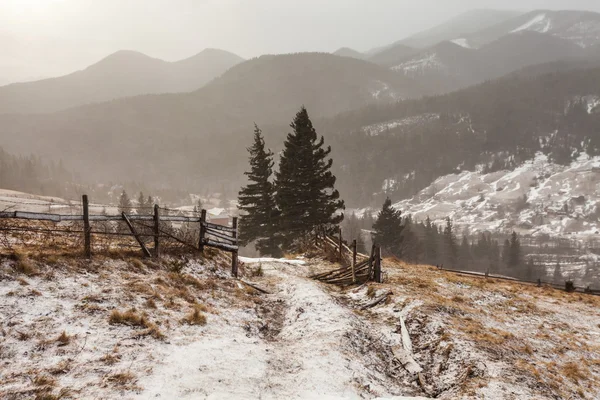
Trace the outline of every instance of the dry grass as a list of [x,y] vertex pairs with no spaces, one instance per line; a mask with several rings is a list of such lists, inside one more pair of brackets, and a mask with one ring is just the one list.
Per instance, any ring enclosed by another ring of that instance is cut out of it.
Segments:
[[12,256],[15,262],[14,265],[14,269],[18,272],[28,276],[32,276],[39,275],[39,271],[36,267],[34,263],[28,256],[28,255],[17,250],[16,249]]
[[58,337],[56,340],[57,343],[58,341],[59,346],[65,346],[69,344],[71,340],[71,336],[70,336],[65,332],[67,331],[63,331]]
[[106,377],[106,381],[113,386],[118,387],[129,388],[131,384],[132,384],[137,380],[134,374],[128,371],[124,372],[121,372],[109,375]]
[[568,362],[562,366],[562,375],[576,383],[590,379],[590,370],[582,363]]
[[106,364],[111,366],[119,362],[121,358],[122,357],[118,354],[114,354],[108,353],[106,354],[100,358],[100,361]]
[[368,286],[366,294],[366,296],[370,298],[374,298],[376,294],[376,290],[374,286]]
[[200,307],[194,307],[194,310],[184,318],[184,322],[190,325],[199,325],[201,326],[206,325],[207,321],[206,317],[201,310]]
[[41,386],[52,387],[56,386],[56,380],[53,378],[49,376],[45,375],[36,375],[33,380],[33,384],[36,386]]
[[131,309],[125,312],[121,312],[117,310],[112,311],[109,317],[109,324],[113,325],[118,324],[128,325],[133,326],[140,326],[145,327],[147,322],[145,316],[141,316],[136,313],[134,309]]

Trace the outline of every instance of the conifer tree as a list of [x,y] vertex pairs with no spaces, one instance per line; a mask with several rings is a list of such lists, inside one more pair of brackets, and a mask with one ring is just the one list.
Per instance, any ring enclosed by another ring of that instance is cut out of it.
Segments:
[[438,242],[437,227],[434,226],[428,216],[425,223],[425,256],[426,262],[432,265],[438,263]]
[[132,208],[132,203],[128,195],[125,190],[123,190],[120,196],[119,200],[118,209],[120,213],[125,212],[125,213],[129,213],[131,208]]
[[444,236],[445,254],[451,266],[455,266],[456,264],[458,250],[455,236],[451,219],[447,216],[446,222],[446,226],[443,233]]
[[239,208],[243,212],[240,219],[240,233],[239,238],[240,244],[245,245],[255,241],[255,248],[263,255],[280,256],[281,252],[277,244],[277,227],[276,223],[277,213],[274,195],[274,186],[270,180],[272,174],[273,160],[273,153],[265,148],[265,142],[262,135],[262,131],[255,125],[253,145],[247,149],[250,155],[250,171],[245,173],[249,180],[249,184],[241,189],[238,196]]
[[513,231],[510,241],[510,249],[508,255],[508,266],[513,269],[517,269],[520,265],[521,261],[521,253],[520,242],[517,234]]
[[339,192],[334,188],[336,179],[331,172],[333,160],[328,157],[331,152],[331,147],[324,148],[324,137],[319,139],[310,119],[306,107],[302,107],[290,125],[294,132],[288,134],[284,145],[284,149],[280,159],[279,170],[276,174],[276,200],[280,213],[280,227],[283,237],[284,248],[289,248],[298,239],[305,237],[318,226],[329,226],[339,224],[343,219],[343,214],[337,212],[345,208],[344,203],[340,198]]
[[392,207],[392,201],[387,197],[382,208],[378,214],[376,221],[373,226],[373,241],[383,249],[383,251],[401,258],[402,256],[401,250],[403,229],[401,211],[397,210]]

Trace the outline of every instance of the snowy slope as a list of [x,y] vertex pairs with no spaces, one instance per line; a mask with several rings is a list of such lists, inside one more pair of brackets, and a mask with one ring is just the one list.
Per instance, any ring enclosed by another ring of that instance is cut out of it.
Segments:
[[[486,174],[474,171],[467,171],[441,177],[413,198],[396,203],[395,207],[419,220],[429,217],[440,224],[448,216],[453,219],[460,233],[464,227],[473,232],[491,231],[508,233],[515,230],[523,234],[536,236],[547,234],[556,237],[577,237],[583,239],[597,236],[600,231],[600,157],[589,158],[586,154],[568,166],[557,165],[549,162],[546,156],[539,152],[535,158],[512,171],[502,171]],[[525,198],[528,206],[522,204]]]
[[508,34],[526,31],[548,34],[559,38],[568,40],[582,47],[588,47],[600,43],[600,13],[584,11],[568,11],[536,10],[509,20],[467,36],[468,42],[475,47],[479,47]]

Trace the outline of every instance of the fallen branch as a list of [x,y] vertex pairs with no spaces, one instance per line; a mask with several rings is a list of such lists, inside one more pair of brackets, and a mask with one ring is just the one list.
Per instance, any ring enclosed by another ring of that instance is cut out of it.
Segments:
[[239,278],[239,282],[240,282],[262,293],[267,294],[271,294],[271,293],[255,285],[240,279]]
[[361,306],[361,310],[365,310],[369,308],[372,308],[384,301],[391,295],[393,294],[390,290],[383,295],[379,297],[368,303],[362,307]]

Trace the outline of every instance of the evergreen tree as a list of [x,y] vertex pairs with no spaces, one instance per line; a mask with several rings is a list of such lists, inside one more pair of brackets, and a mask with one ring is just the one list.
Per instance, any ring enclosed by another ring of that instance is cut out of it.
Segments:
[[[146,203],[146,207],[153,208],[155,204],[155,199],[151,196],[149,195],[147,198]],[[153,210],[149,210],[148,213],[149,214],[153,213]]]
[[422,251],[422,245],[420,240],[416,233],[416,227],[410,215],[408,215],[404,220],[402,231],[401,246],[401,250],[402,258],[408,262],[416,264],[420,262]]
[[558,260],[555,266],[553,277],[553,280],[555,284],[563,284],[564,282],[564,275],[563,277],[561,266]]
[[391,199],[387,198],[384,203],[382,208],[378,214],[376,221],[373,226],[373,239],[374,243],[380,246],[384,252],[390,253],[400,258],[402,257],[401,247],[402,243],[402,233],[403,229],[401,211],[395,210],[392,206]]
[[514,270],[519,268],[521,261],[521,251],[520,242],[517,234],[513,231],[510,241],[510,247],[508,257],[508,266]]
[[120,196],[119,200],[118,209],[120,213],[125,212],[125,213],[129,213],[132,207],[132,203],[128,195],[125,190],[123,190]]
[[338,192],[334,187],[336,179],[330,170],[334,161],[327,158],[331,152],[331,147],[324,148],[324,137],[319,139],[306,110],[303,106],[291,124],[293,132],[287,135],[280,161],[279,170],[276,174],[276,200],[280,213],[280,226],[283,236],[283,243],[285,248],[290,248],[295,240],[305,237],[319,225],[338,225],[343,219],[343,215],[337,212],[345,207]]
[[433,226],[429,216],[428,216],[425,223],[425,261],[431,265],[438,265],[438,236],[437,227]]
[[263,255],[280,256],[281,252],[277,244],[276,234],[277,228],[276,222],[277,214],[274,193],[274,186],[270,180],[273,166],[273,153],[265,148],[265,142],[262,135],[262,131],[255,125],[253,146],[247,149],[250,154],[250,171],[245,173],[249,180],[249,184],[240,190],[238,198],[239,208],[242,212],[239,224],[240,229],[239,240],[241,245],[246,245],[255,241],[255,248]]
[[452,222],[450,218],[451,217],[447,217],[446,222],[446,226],[443,233],[444,237],[445,255],[451,266],[455,266],[456,264],[458,250],[457,247],[456,238],[454,234]]

